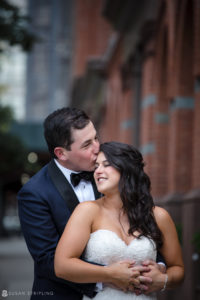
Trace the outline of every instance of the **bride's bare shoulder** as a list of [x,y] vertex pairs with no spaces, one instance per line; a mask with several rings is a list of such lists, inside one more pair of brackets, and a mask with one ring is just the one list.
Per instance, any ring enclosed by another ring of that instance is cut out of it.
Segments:
[[168,216],[169,215],[166,209],[163,208],[158,206],[155,206],[153,210],[154,216],[157,218],[164,218]]
[[76,208],[76,210],[84,212],[90,212],[94,213],[99,211],[101,207],[101,199],[96,200],[86,201],[79,204],[78,205]]
[[160,227],[161,226],[169,224],[170,221],[171,223],[171,219],[172,220],[170,215],[167,211],[167,210],[161,207],[157,206],[156,205],[153,211],[156,221]]

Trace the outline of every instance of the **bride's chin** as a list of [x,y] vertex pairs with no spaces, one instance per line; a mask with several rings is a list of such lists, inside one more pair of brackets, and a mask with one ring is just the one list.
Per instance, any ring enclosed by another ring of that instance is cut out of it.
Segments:
[[105,194],[107,190],[108,189],[98,186],[97,188],[100,193]]
[[104,192],[104,190],[100,188],[97,188],[98,192],[103,194]]

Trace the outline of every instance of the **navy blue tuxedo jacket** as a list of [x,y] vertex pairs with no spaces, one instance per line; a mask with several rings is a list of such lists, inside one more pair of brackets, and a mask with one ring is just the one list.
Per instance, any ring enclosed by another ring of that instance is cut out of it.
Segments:
[[[66,179],[53,160],[45,166],[24,185],[18,194],[18,207],[21,226],[28,248],[34,260],[34,280],[32,294],[32,299],[44,299],[73,300],[81,300],[84,293],[91,298],[94,294],[95,284],[77,284],[60,279],[55,276],[54,269],[54,255],[57,244],[62,234],[66,224],[73,210],[79,202],[71,186]],[[97,190],[94,182],[92,182],[96,199],[100,196]]]

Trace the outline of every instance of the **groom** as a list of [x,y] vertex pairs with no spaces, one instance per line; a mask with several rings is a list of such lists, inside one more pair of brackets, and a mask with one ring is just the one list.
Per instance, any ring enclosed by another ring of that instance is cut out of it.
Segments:
[[[96,131],[93,124],[85,113],[79,109],[66,107],[55,111],[46,118],[44,124],[44,134],[52,160],[45,166],[25,184],[18,194],[18,205],[21,227],[29,250],[34,260],[34,280],[31,299],[55,299],[62,300],[66,299],[75,300],[81,300],[84,294],[92,298],[95,294],[96,284],[78,284],[63,280],[56,277],[54,271],[54,256],[57,243],[71,214],[78,203],[87,200],[94,200],[100,197],[95,185],[93,177],[90,172],[93,171],[99,148],[99,143]],[[150,290],[158,290],[162,288],[162,284],[155,278],[159,278],[159,270],[152,262],[150,273],[155,274]],[[149,278],[141,277],[144,284],[149,282]],[[81,171],[88,171],[81,174],[81,179],[79,176]]]

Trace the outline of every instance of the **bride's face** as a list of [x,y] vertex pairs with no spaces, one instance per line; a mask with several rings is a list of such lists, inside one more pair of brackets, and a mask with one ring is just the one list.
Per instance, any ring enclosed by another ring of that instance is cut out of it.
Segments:
[[94,176],[98,191],[104,194],[109,193],[119,193],[118,186],[120,178],[120,172],[113,167],[112,167],[106,158],[103,152],[100,152],[98,155],[95,166],[95,169]]

